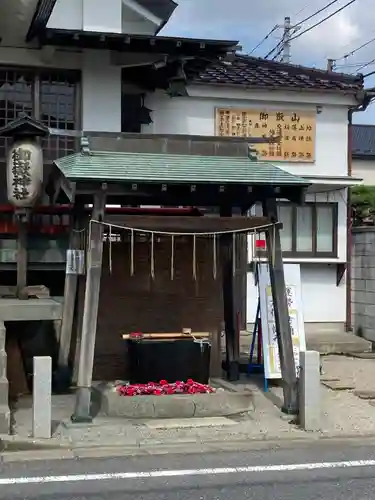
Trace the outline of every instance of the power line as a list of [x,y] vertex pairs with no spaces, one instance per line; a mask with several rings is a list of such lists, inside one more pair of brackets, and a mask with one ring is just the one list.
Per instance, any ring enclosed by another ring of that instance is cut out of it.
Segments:
[[279,27],[278,25],[275,25],[269,33],[253,48],[249,54],[250,55],[262,45]]
[[[338,2],[340,0],[333,0],[327,4],[323,7],[296,24],[291,28],[298,28],[305,22],[309,20],[314,17],[328,8],[332,5]],[[285,41],[285,35],[287,34],[287,30],[285,30],[285,22],[284,25],[284,35],[280,42],[265,56],[265,60],[279,48],[281,43],[284,47]],[[299,11],[296,15],[297,15],[306,9],[307,5]],[[295,38],[292,38],[288,40],[288,44],[289,43]],[[298,30],[296,29],[295,29],[294,33]],[[290,30],[288,33],[290,34]],[[277,57],[278,53],[275,57]]]
[[357,0],[351,0],[346,4],[332,13],[313,25],[290,39],[290,42],[298,38],[304,34],[319,26],[320,25],[348,7],[356,1]]
[[334,65],[335,69],[338,68],[353,68],[367,64],[368,63],[363,62],[359,62],[357,63],[349,63],[336,65],[336,64]]
[[[264,55],[264,59],[266,59],[275,52],[275,51],[280,50],[277,54],[272,60],[280,54],[284,47],[286,33],[285,32],[285,26],[284,28],[284,32],[282,37],[281,38],[281,39],[272,50],[267,53],[265,57]],[[296,30],[292,29],[290,34],[292,35],[296,33],[299,30],[295,29]],[[281,51],[280,49],[281,47]]]
[[332,5],[338,2],[340,0],[332,0],[332,1],[320,9],[304,19],[294,26],[299,26],[308,21],[320,13],[324,11]]
[[347,58],[353,55],[360,50],[375,41],[375,37],[370,40],[364,43],[355,49],[348,53],[337,59],[335,59],[335,61],[339,61]]
[[357,73],[361,70],[369,66],[374,63],[375,63],[375,58],[373,59],[365,64],[364,64],[357,69]]

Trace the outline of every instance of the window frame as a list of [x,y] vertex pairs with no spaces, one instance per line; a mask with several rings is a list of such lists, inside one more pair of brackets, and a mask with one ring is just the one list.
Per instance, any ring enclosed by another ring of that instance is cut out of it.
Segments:
[[[81,97],[82,73],[80,69],[66,69],[62,68],[14,65],[1,64],[0,71],[4,73],[9,72],[16,72],[26,77],[30,81],[31,91],[31,116],[37,120],[43,121],[42,108],[43,84],[46,80],[46,76],[52,79],[64,75],[66,80],[72,80],[74,86],[73,105],[74,128],[80,131],[82,122],[82,101]],[[54,137],[46,139],[44,164],[52,163],[49,154],[53,157],[74,152],[79,149],[79,139],[66,136],[62,136],[58,138]],[[54,140],[57,147],[50,147]],[[68,130],[68,128],[64,128],[60,130]],[[56,154],[52,153],[56,150]]]
[[[292,251],[282,251],[283,257],[288,258],[312,258],[316,259],[333,258],[337,258],[338,252],[338,202],[306,202],[301,206],[307,206],[312,207],[312,251],[297,251],[297,210],[298,206],[294,204],[282,201],[277,201],[277,207],[282,206],[292,207]],[[332,252],[323,252],[317,251],[317,232],[318,210],[319,207],[328,207],[332,208],[332,220],[333,224],[332,237]],[[261,250],[258,255],[262,256],[265,254],[265,250]]]

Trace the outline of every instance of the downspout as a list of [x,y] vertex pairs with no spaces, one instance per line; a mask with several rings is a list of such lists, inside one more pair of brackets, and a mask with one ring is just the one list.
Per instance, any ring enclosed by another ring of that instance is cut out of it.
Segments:
[[[353,331],[352,318],[351,292],[352,284],[352,220],[351,197],[351,189],[349,186],[347,189],[347,243],[346,252],[347,256],[346,261],[346,321],[345,330],[349,332]],[[348,136],[347,173],[348,177],[352,177],[352,120],[354,112],[361,112],[366,110],[372,99],[374,96],[372,92],[361,91],[357,98],[361,103],[348,109]]]

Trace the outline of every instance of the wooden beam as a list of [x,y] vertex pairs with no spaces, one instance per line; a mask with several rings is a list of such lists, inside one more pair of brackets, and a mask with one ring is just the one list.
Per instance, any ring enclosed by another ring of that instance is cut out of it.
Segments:
[[201,216],[157,216],[149,215],[145,216],[137,215],[108,215],[104,218],[106,222],[131,228],[152,230],[157,231],[186,232],[186,233],[193,232],[199,233],[237,230],[241,231],[252,230],[257,227],[270,225],[271,223],[269,219],[265,217],[223,217]]
[[[226,346],[226,370],[228,380],[233,381],[239,380],[240,373],[239,370],[239,340],[237,339],[236,310],[235,278],[233,275],[233,259],[235,258],[233,250],[233,234],[225,234],[220,237],[220,258],[222,270],[222,288]],[[228,218],[232,211],[231,207],[221,207],[220,212],[220,218]]]
[[[268,256],[270,277],[272,292],[274,312],[277,335],[283,385],[284,400],[283,411],[289,414],[298,414],[298,399],[296,369],[294,360],[293,345],[290,325],[283,264],[280,236],[280,230],[276,225],[275,229],[266,231],[266,240]],[[265,216],[276,221],[278,216],[277,213],[276,200],[273,198],[263,202],[263,212]]]
[[[91,391],[96,335],[98,310],[99,305],[101,274],[102,270],[103,240],[103,233],[104,228],[102,224],[92,224],[90,233],[89,246],[87,258],[87,271],[85,295],[80,351],[75,411],[71,418],[73,422],[92,422],[91,407]],[[93,208],[93,219],[98,220],[103,220],[105,208],[106,198],[105,185],[103,188],[95,194]]]
[[[59,369],[68,369],[69,361],[74,314],[76,299],[78,278],[78,274],[66,274],[65,277],[64,298],[62,320],[58,359]],[[76,210],[71,217],[69,250],[81,249],[81,238],[82,234],[80,232],[82,225],[82,214]]]
[[26,290],[27,282],[28,257],[27,242],[27,229],[28,213],[22,210],[16,212],[18,227],[17,250],[17,295],[19,299],[28,300],[28,295]]

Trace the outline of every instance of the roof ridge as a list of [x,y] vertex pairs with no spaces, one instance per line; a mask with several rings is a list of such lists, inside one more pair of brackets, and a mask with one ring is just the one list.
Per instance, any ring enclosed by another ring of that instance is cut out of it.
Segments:
[[236,54],[236,57],[240,59],[251,60],[256,61],[260,64],[277,67],[284,70],[293,69],[298,69],[309,72],[323,75],[327,76],[331,79],[337,77],[343,77],[353,81],[363,80],[362,74],[353,75],[345,73],[335,72],[319,68],[315,68],[307,66],[288,63],[283,62],[279,61],[274,61],[244,54]]

